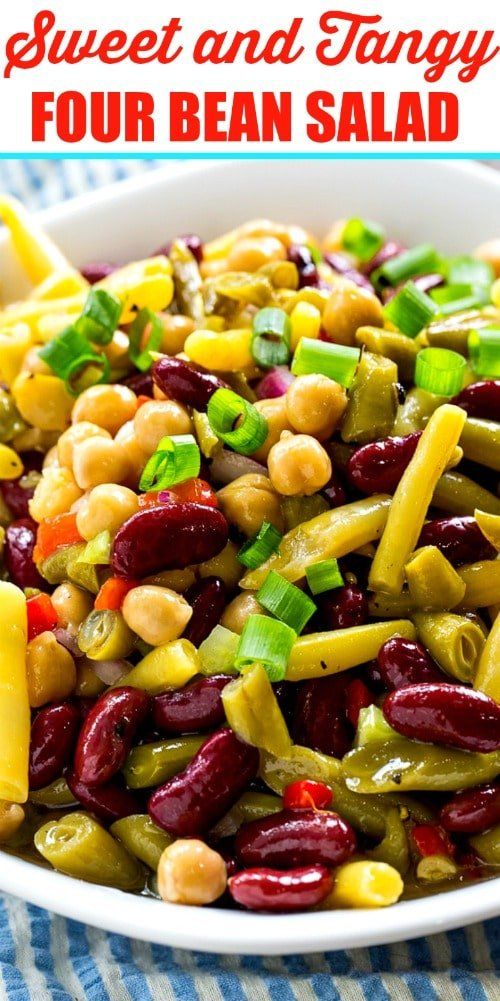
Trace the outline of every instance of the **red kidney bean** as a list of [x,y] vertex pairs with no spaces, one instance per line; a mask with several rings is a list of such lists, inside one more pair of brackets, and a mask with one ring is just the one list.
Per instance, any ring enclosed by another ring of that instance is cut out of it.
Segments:
[[474,518],[469,516],[459,516],[432,520],[424,524],[418,543],[419,547],[431,545],[438,547],[450,562],[456,566],[467,563],[496,558],[496,550],[486,539]]
[[500,824],[500,780],[493,784],[480,786],[474,789],[457,792],[442,808],[439,815],[440,822],[447,831],[463,834],[476,834]]
[[333,887],[333,877],[329,870],[320,864],[307,867],[295,868],[285,872],[268,868],[255,868],[238,873],[229,879],[228,888],[231,895],[236,902],[250,910],[270,912],[289,912],[300,911],[318,904],[327,898]]
[[366,684],[359,678],[355,678],[346,685],[346,711],[347,717],[353,728],[357,727],[361,710],[368,707],[374,703],[375,699],[373,694]]
[[144,812],[142,804],[138,797],[115,780],[98,787],[90,787],[78,779],[73,771],[66,772],[66,781],[71,792],[77,801],[86,809],[104,822],[109,824],[119,819]]
[[342,629],[362,625],[368,620],[368,602],[366,596],[361,589],[350,585],[347,585],[336,589],[326,594],[319,599],[320,620],[323,628],[329,630]]
[[160,359],[154,364],[152,372],[154,382],[166,396],[201,411],[206,410],[209,400],[216,390],[228,386],[221,379],[204,369],[196,365],[174,357],[165,357]]
[[[382,682],[386,689],[393,690],[420,683],[438,683],[443,682],[445,677],[434,662],[422,644],[416,641],[408,640],[401,637],[393,637],[380,648],[377,658],[377,664]],[[446,679],[449,683],[452,679]]]
[[224,611],[226,599],[226,590],[224,582],[216,576],[209,576],[192,585],[188,590],[185,596],[193,611],[192,616],[183,634],[185,638],[198,647],[218,623]]
[[25,518],[11,523],[6,530],[4,556],[5,563],[10,579],[22,589],[27,588],[37,588],[44,591],[48,588],[47,582],[40,576],[33,559],[33,552],[36,542],[37,524],[30,518]]
[[143,373],[139,372],[125,379],[121,380],[123,385],[125,385],[139,396],[147,396],[153,398],[153,381],[151,372],[147,372]]
[[178,837],[202,835],[217,823],[236,801],[257,773],[259,758],[257,749],[239,740],[231,729],[221,729],[207,739],[186,769],[155,790],[149,800],[148,809],[152,820],[166,831]]
[[373,287],[371,283],[363,273],[353,267],[352,260],[342,254],[336,253],[331,253],[324,255],[325,262],[335,271],[353,282],[360,287],[365,289],[373,294]]
[[[178,237],[177,239],[182,240],[195,258],[198,264],[201,264],[203,257],[203,243],[200,237],[195,234],[185,234]],[[169,256],[173,241],[171,240],[154,252],[154,256],[162,255]]]
[[[427,293],[433,289],[442,285],[444,281],[443,275],[435,273],[431,273],[415,276],[412,280],[413,284],[422,292]],[[388,302],[404,287],[405,283],[404,281],[394,288],[387,288],[383,290],[382,296],[384,303]]]
[[201,563],[218,554],[226,545],[228,537],[228,523],[219,509],[196,503],[178,503],[171,505],[164,505],[140,511],[125,522],[118,531],[113,544],[111,562],[113,573],[118,576],[140,579],[165,569],[183,569],[189,565]]
[[384,699],[383,712],[390,725],[401,734],[412,739],[440,744],[465,750],[487,753],[500,749],[500,705],[484,694],[461,685],[442,683],[419,683],[394,691]]
[[220,693],[231,680],[229,676],[223,674],[197,679],[179,690],[160,694],[154,698],[152,716],[154,726],[162,733],[175,734],[196,733],[219,726],[225,721],[225,714]]
[[322,491],[322,493],[328,501],[331,507],[333,508],[341,506],[347,502],[347,493],[337,471],[332,468],[332,474],[329,481]]
[[367,275],[371,275],[376,270],[388,261],[404,252],[406,248],[401,243],[391,240],[386,242],[374,256],[365,266],[364,270]]
[[467,385],[451,402],[463,408],[470,417],[500,422],[500,380],[485,380]]
[[335,757],[342,758],[352,746],[352,730],[348,723],[346,713],[346,681],[341,675],[334,676],[302,682],[297,685],[298,691],[292,725],[292,734],[296,743]]
[[58,702],[41,709],[34,718],[31,728],[29,770],[29,789],[34,790],[42,788],[61,775],[71,756],[76,742],[81,718],[78,706],[69,702]]
[[[32,498],[34,493],[34,486],[30,487],[25,487],[22,485],[23,477],[17,480],[6,480],[0,481],[0,491],[4,500],[15,519],[29,518],[29,502]],[[34,450],[30,450],[21,454],[21,458],[24,466],[24,475],[31,472],[39,472],[42,467],[44,457],[42,453]]]
[[103,261],[101,261],[87,263],[81,270],[82,275],[92,286],[117,270],[118,265]]
[[348,481],[352,487],[364,493],[369,494],[382,492],[387,493],[394,492],[406,468],[414,455],[418,442],[421,436],[421,432],[415,432],[403,437],[396,436],[365,445],[355,451],[348,461],[346,470]]
[[134,735],[147,714],[151,702],[150,698],[144,691],[126,686],[107,690],[99,697],[85,719],[80,732],[75,753],[74,772],[78,780],[88,786],[99,786],[109,781],[122,766],[130,749]]
[[352,855],[356,847],[356,838],[352,827],[334,812],[311,810],[283,810],[270,816],[250,822],[239,829],[235,841],[236,853],[245,866],[268,865],[285,868],[318,864],[336,867]]

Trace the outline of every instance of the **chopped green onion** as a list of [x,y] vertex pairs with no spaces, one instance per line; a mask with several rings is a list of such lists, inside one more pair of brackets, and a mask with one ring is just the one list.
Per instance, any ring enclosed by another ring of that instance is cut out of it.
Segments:
[[249,402],[229,389],[221,388],[214,393],[208,402],[207,415],[211,426],[215,434],[225,443],[239,453],[246,455],[250,455],[262,446],[268,435],[268,423],[261,413]]
[[443,262],[443,271],[450,285],[467,284],[471,286],[490,286],[494,279],[494,274],[491,265],[486,262],[469,256],[462,256],[451,258]]
[[308,249],[312,259],[313,263],[316,265],[323,262],[323,256],[320,250],[315,246],[310,244],[306,244],[307,249]]
[[161,439],[155,452],[147,462],[142,474],[139,485],[140,490],[158,492],[199,475],[201,461],[199,448],[194,437],[189,434],[184,435],[168,436]]
[[292,648],[296,638],[296,632],[283,622],[259,614],[249,615],[240,638],[235,660],[235,665],[239,671],[246,666],[255,663],[262,663],[271,682],[277,682],[283,680]]
[[90,349],[86,354],[80,356],[71,363],[66,372],[65,379],[66,388],[71,395],[77,396],[85,390],[96,384],[106,383],[109,379],[110,371],[110,367],[109,362],[105,355],[93,353]]
[[265,307],[257,312],[253,318],[251,350],[255,363],[264,369],[286,364],[289,360],[291,353],[290,347],[291,327],[290,319],[283,309],[272,307]]
[[334,380],[344,387],[349,388],[353,380],[360,357],[360,349],[348,346],[307,338],[301,338],[295,352],[291,368],[292,373],[297,376],[314,373],[322,374]]
[[371,280],[377,289],[389,285],[394,287],[414,276],[439,271],[440,261],[435,248],[430,244],[421,244],[392,258],[387,261],[371,275]]
[[257,568],[269,558],[279,547],[282,537],[281,533],[269,522],[263,522],[259,532],[242,546],[238,553],[238,561],[248,568],[253,569]]
[[420,351],[416,357],[415,380],[416,386],[430,393],[441,396],[450,397],[455,395],[462,389],[464,374],[466,366],[466,358],[454,351],[442,348],[430,347]]
[[38,351],[39,356],[52,370],[58,376],[64,379],[70,366],[81,357],[86,356],[91,348],[87,339],[72,326],[64,330],[62,334],[50,341]]
[[383,308],[384,317],[388,320],[401,332],[413,338],[428,324],[431,319],[439,313],[439,308],[428,295],[419,289],[413,282],[409,281]]
[[[154,361],[151,352],[157,351],[161,344],[162,338],[162,326],[156,314],[148,308],[144,308],[139,311],[128,331],[129,341],[129,355],[135,366],[142,372],[148,371]],[[150,328],[145,342],[145,335],[149,325]]]
[[385,236],[384,230],[378,225],[370,221],[359,218],[351,218],[346,224],[342,234],[342,243],[343,249],[354,255],[361,261],[368,261],[375,255],[382,246],[384,242]]
[[500,378],[500,327],[490,327],[469,333],[468,346],[473,372],[477,375],[495,379]]
[[200,645],[198,649],[201,673],[208,676],[222,673],[227,674],[235,674],[235,659],[239,641],[239,635],[218,624]]
[[118,298],[103,289],[94,288],[90,291],[81,314],[73,325],[77,332],[92,342],[102,345],[108,344],[112,339],[119,322],[122,311],[122,304]]
[[111,538],[109,530],[104,530],[88,542],[79,556],[77,562],[93,565],[106,565],[110,563],[111,551]]
[[453,284],[433,289],[430,293],[430,297],[439,305],[439,309],[441,316],[451,315],[455,313],[470,309],[478,308],[487,304],[490,300],[489,289],[485,286],[474,286],[466,284]]
[[314,595],[322,593],[343,586],[344,582],[342,575],[339,568],[337,559],[332,558],[321,561],[308,567],[306,571],[307,582],[311,591]]
[[255,597],[261,606],[292,628],[299,635],[307,623],[317,609],[313,601],[296,586],[274,571],[270,571]]

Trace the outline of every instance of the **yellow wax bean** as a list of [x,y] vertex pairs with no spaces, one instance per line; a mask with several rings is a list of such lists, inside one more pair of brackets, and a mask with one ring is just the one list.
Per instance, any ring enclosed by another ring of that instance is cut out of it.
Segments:
[[22,474],[24,469],[22,461],[19,455],[13,449],[6,445],[0,443],[0,480],[9,480],[18,479]]
[[28,795],[28,763],[30,732],[30,716],[26,672],[27,621],[25,597],[20,589],[10,583],[1,581],[0,586],[0,746],[0,798],[14,803],[24,803]]
[[30,299],[41,300],[48,300],[64,298],[75,295],[83,291],[89,292],[89,284],[79,271],[73,270],[62,272],[54,272],[46,278],[33,289],[29,297]]
[[465,585],[465,594],[459,603],[460,608],[468,611],[489,606],[500,602],[500,560],[489,561],[485,560],[459,568],[458,573]]
[[500,498],[464,475],[454,470],[447,470],[439,480],[435,488],[432,502],[433,506],[455,515],[473,516],[477,508],[495,515],[500,515]]
[[[477,853],[488,865],[500,866],[500,824],[489,830],[470,838],[470,844]],[[500,281],[498,284],[500,289]]]
[[24,357],[32,344],[32,338],[29,326],[24,323],[19,323],[0,331],[0,377],[3,382],[10,386],[20,371]]
[[466,458],[489,467],[500,472],[500,424],[494,421],[472,418],[468,418],[464,426],[460,440],[460,444]]
[[258,589],[271,570],[275,570],[288,580],[293,582],[305,576],[307,567],[322,560],[333,557],[338,558],[356,550],[370,542],[380,538],[386,521],[391,499],[385,495],[374,496],[327,511],[304,523],[299,524],[284,536],[277,552],[258,568],[247,573],[240,582],[240,586],[246,589]]
[[463,682],[472,682],[485,644],[485,636],[480,626],[466,617],[446,612],[415,612],[412,617],[416,627],[419,640],[423,643],[434,659],[445,672]]
[[116,683],[120,686],[126,685],[142,689],[153,695],[171,688],[181,688],[200,671],[200,662],[197,650],[188,640],[182,638],[167,643],[152,650],[129,672]]
[[482,533],[489,542],[500,552],[500,514],[494,514],[476,509],[474,512],[475,519]]
[[478,690],[489,696],[500,704],[500,614],[495,619],[478,663],[476,675],[474,681],[474,687]]
[[198,330],[189,335],[185,342],[184,349],[189,359],[202,366],[220,371],[236,372],[253,364],[253,360],[250,348],[252,337],[251,329],[240,328],[226,331],[220,333],[208,330]]
[[360,860],[343,864],[334,872],[334,888],[323,906],[328,909],[343,908],[375,908],[388,906],[396,903],[403,891],[404,884],[400,874],[394,867],[383,862],[364,860]]
[[323,677],[341,672],[369,661],[376,657],[381,645],[394,636],[401,636],[407,639],[415,639],[415,628],[410,621],[402,619],[393,621],[380,622],[321,633],[311,634],[298,638],[292,649],[286,672],[286,681],[299,681],[311,678]]
[[403,475],[395,492],[384,531],[371,567],[369,582],[370,589],[391,594],[400,594],[404,581],[404,567],[418,540],[435,487],[449,462],[459,438],[466,419],[465,411],[448,403],[437,409],[430,419],[417,446],[415,453]]
[[0,199],[0,217],[8,228],[15,248],[27,273],[29,278],[34,284],[42,281],[54,273],[73,271],[71,266],[62,253],[49,237],[38,225],[34,216],[26,210],[22,204],[14,198],[4,195]]
[[425,546],[416,551],[405,566],[405,571],[411,600],[418,606],[425,608],[450,609],[458,605],[465,595],[466,585],[457,572],[439,549],[434,546]]
[[0,313],[0,331],[21,322],[27,324],[35,340],[41,339],[39,324],[40,320],[53,314],[69,314],[74,317],[82,311],[85,299],[85,294],[80,294],[57,300],[27,300],[9,305]]

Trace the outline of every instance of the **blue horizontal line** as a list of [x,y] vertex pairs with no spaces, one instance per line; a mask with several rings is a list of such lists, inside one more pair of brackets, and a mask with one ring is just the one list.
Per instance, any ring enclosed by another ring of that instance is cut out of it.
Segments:
[[163,160],[390,160],[436,160],[450,159],[460,160],[483,159],[496,160],[500,159],[500,151],[434,152],[281,152],[251,152],[247,151],[229,152],[204,152],[200,153],[187,151],[183,152],[146,151],[136,152],[65,152],[26,152],[12,151],[0,152],[0,160],[49,160],[53,159],[64,160],[142,160],[146,159]]

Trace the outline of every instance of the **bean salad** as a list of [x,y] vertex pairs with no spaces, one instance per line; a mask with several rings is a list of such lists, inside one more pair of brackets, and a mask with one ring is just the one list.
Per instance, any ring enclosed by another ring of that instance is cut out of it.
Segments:
[[379,907],[497,875],[500,858],[500,240],[491,240],[470,253],[445,256],[431,243],[405,246],[366,218],[339,219],[321,240],[297,225],[254,219],[208,242],[193,234],[175,237],[142,260],[73,266],[16,200],[3,196],[0,211],[33,289],[27,298],[0,310],[0,842],[4,850],[72,877],[185,905],[210,905],[274,912]]

